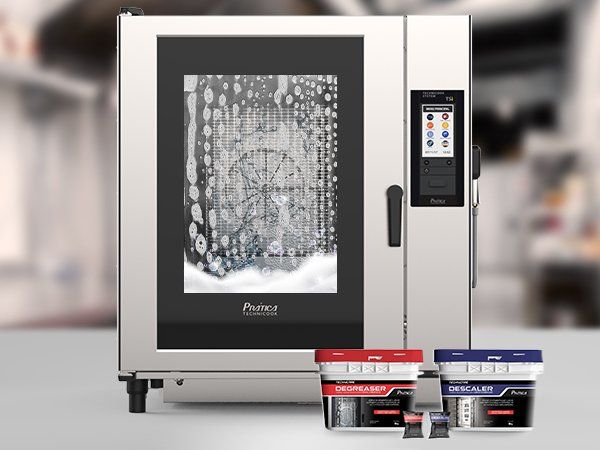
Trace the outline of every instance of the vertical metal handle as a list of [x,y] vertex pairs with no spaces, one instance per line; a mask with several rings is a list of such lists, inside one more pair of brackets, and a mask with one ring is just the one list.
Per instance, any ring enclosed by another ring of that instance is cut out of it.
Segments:
[[478,207],[472,207],[472,217],[473,215],[472,226],[473,238],[472,249],[473,255],[472,262],[473,266],[472,271],[472,288],[476,288],[478,283],[478,250],[477,245],[478,241],[477,236],[477,227]]
[[397,185],[392,185],[387,189],[388,205],[388,245],[392,247],[397,247],[401,246],[401,233],[402,209],[403,189]]
[[480,203],[478,182],[481,172],[481,148],[475,144],[472,148],[472,200],[471,204],[472,216],[472,288],[476,288],[478,283],[478,231],[477,227],[478,209]]

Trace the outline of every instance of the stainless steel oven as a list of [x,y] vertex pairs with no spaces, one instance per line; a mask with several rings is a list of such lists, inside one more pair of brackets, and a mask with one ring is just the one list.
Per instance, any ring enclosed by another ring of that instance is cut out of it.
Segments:
[[409,347],[424,349],[427,363],[419,392],[423,401],[438,398],[432,355],[434,347],[468,347],[470,343],[470,309],[474,267],[472,222],[470,17],[151,17],[125,8],[119,18],[119,378],[127,382],[131,411],[143,411],[147,386],[164,387],[164,401],[319,401],[319,393],[313,348]]

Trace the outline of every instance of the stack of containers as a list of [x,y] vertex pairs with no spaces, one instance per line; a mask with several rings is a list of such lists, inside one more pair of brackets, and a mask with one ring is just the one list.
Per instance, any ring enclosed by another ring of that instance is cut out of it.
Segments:
[[531,430],[533,423],[533,414],[536,377],[543,372],[542,352],[538,350],[479,350],[441,349],[435,351],[434,360],[439,367],[442,399],[445,412],[450,412],[450,427],[456,430],[495,430],[500,431]]
[[423,361],[423,350],[356,350],[356,349],[315,350],[315,361],[319,366],[323,400],[323,409],[326,427],[331,430],[378,430],[383,431],[398,430],[404,427],[403,411],[414,409],[417,380],[420,373],[419,366]]

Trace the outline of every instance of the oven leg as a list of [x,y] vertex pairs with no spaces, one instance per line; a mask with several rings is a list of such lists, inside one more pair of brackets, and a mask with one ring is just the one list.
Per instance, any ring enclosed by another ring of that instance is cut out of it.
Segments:
[[127,392],[129,396],[129,413],[144,413],[146,410],[146,395],[148,391],[148,380],[144,379],[135,379],[127,381]]

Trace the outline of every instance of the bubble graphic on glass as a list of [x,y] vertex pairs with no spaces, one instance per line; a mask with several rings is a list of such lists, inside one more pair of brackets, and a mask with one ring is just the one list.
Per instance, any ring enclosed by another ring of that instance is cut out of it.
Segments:
[[[197,75],[188,76],[184,98],[184,110],[189,111],[188,132],[185,148],[184,174],[188,183],[184,192],[184,215],[186,222],[184,235],[186,270],[198,271],[184,281],[184,292],[217,292],[229,290],[235,292],[273,292],[281,286],[281,276],[297,284],[290,292],[337,292],[337,219],[338,159],[342,165],[345,158],[343,149],[337,147],[338,115],[336,102],[344,99],[343,93],[336,88],[337,77],[333,75],[221,75],[219,82],[217,76]],[[313,271],[324,271],[334,274],[326,283],[309,280],[307,284],[299,275]],[[316,230],[322,230],[312,246],[310,240]],[[263,282],[244,284],[262,277]],[[189,109],[190,96],[194,107]]]

